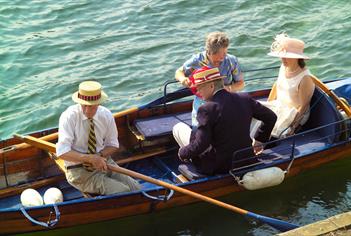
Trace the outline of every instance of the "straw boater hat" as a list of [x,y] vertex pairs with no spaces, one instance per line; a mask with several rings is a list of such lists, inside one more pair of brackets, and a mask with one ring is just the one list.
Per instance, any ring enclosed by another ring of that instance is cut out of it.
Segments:
[[108,96],[102,91],[100,83],[93,81],[86,81],[79,84],[79,91],[75,92],[72,96],[73,101],[80,104],[85,105],[98,105],[105,101]]
[[276,57],[285,58],[306,59],[311,59],[303,53],[304,49],[304,42],[301,40],[294,38],[287,37],[289,36],[285,34],[280,34],[275,37],[275,41],[272,43],[271,47],[271,51],[268,55]]
[[192,87],[195,87],[202,84],[209,82],[213,82],[213,81],[221,79],[227,77],[225,76],[221,76],[218,68],[217,67],[213,68],[206,67],[202,67],[202,68],[195,70],[192,75],[193,79],[191,88]]

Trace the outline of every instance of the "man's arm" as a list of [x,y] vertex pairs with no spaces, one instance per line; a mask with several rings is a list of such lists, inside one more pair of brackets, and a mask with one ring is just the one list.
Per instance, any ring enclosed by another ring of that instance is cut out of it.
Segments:
[[271,110],[263,105],[252,98],[250,98],[253,111],[253,117],[258,120],[262,121],[262,124],[256,133],[254,138],[260,142],[267,142],[269,139],[277,118],[276,114]]
[[226,85],[225,88],[228,91],[234,93],[232,92],[237,92],[243,89],[245,85],[244,79],[244,75],[240,67],[239,61],[238,60],[235,56],[231,55],[228,55],[228,59],[230,64],[230,68],[233,81],[232,82],[230,85]]
[[240,80],[236,82],[234,81],[232,84],[225,86],[226,90],[230,92],[237,92],[243,89],[245,85],[245,83],[243,79],[243,73],[241,73],[240,76]]
[[189,78],[185,76],[185,74],[182,66],[178,68],[175,73],[175,79],[180,82],[183,86],[188,87],[190,87],[191,83]]
[[210,145],[212,137],[211,118],[210,119],[211,113],[211,112],[203,106],[201,106],[198,111],[197,118],[197,119],[199,123],[198,129],[196,131],[194,139],[192,140],[190,144],[184,147],[179,150],[178,154],[181,159],[190,159],[196,156],[198,156],[207,149]]

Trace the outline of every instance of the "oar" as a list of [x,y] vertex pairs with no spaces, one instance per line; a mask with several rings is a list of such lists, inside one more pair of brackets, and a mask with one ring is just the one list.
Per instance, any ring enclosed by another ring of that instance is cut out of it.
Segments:
[[351,117],[351,108],[344,102],[331,90],[321,81],[316,77],[314,76],[312,76],[312,78],[315,84],[330,97],[331,97],[340,108],[345,111],[345,113],[349,116],[347,117]]
[[159,180],[153,178],[134,171],[130,170],[117,166],[108,165],[108,168],[112,171],[130,176],[134,178],[141,179],[147,182],[173,190],[195,198],[232,211],[241,214],[255,219],[263,223],[265,223],[283,232],[294,229],[299,227],[298,225],[292,224],[288,222],[273,218],[257,214],[223,202],[206,196],[189,190],[163,181]]
[[[155,179],[137,172],[133,171],[117,166],[108,165],[108,168],[112,171],[130,176],[131,177],[143,180],[147,182],[152,183],[159,186],[176,191],[200,200],[205,201],[212,204],[249,217],[253,218],[263,223],[265,223],[283,232],[300,227],[294,224],[277,219],[268,217],[254,213],[220,201],[206,196],[189,190],[160,180]],[[27,136],[21,136],[25,142],[30,142],[30,144],[36,147],[49,151],[54,151],[55,145],[47,142],[43,142],[39,139],[34,137],[30,137],[30,139],[27,139]]]

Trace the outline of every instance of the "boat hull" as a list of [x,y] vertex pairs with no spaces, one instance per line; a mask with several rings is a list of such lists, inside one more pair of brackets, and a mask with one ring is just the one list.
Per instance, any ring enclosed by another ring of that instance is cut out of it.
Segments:
[[[23,190],[29,187],[43,189],[53,186],[64,186],[65,202],[57,204],[60,214],[60,218],[54,228],[62,228],[144,214],[197,202],[197,199],[176,192],[171,196],[170,192],[161,187],[144,184],[145,188],[141,191],[105,196],[99,196],[91,198],[84,198],[66,182],[62,173],[47,153],[39,149],[22,143],[15,139],[1,141],[0,158],[1,162],[0,171],[0,182],[2,186],[0,190],[0,234],[20,233],[50,229],[34,224],[28,220],[20,210],[19,195]],[[133,161],[127,164],[128,168],[161,178],[166,181],[172,183],[172,178],[164,177],[169,171],[148,171],[145,166],[151,166],[153,158],[159,158],[173,164],[177,162],[177,154],[175,142],[170,136],[162,137],[152,140],[140,140],[133,130],[131,126],[138,119],[157,117],[164,115],[182,112],[189,112],[191,108],[191,102],[183,102],[164,106],[158,106],[146,109],[133,109],[115,114],[115,118],[119,133],[121,148],[114,158],[118,162],[129,158]],[[295,176],[304,171],[316,168],[321,165],[345,158],[351,158],[351,139],[349,133],[344,138],[315,150],[294,157],[293,155],[274,164],[284,170],[290,169],[285,177]],[[230,174],[209,177],[184,183],[178,185],[194,192],[216,198],[235,192],[246,191]],[[39,207],[25,208],[26,212],[33,218],[44,223],[56,217],[52,205]],[[30,134],[36,137],[55,142],[57,138],[57,129],[50,129]],[[267,96],[270,90],[255,91],[251,95],[258,98]],[[161,198],[157,200],[149,198],[145,195],[159,196],[164,194],[172,197],[168,199]],[[177,171],[175,165],[171,165],[173,171]],[[270,164],[261,164],[262,168]],[[289,167],[293,157],[293,164]],[[7,203],[12,205],[8,207]]]

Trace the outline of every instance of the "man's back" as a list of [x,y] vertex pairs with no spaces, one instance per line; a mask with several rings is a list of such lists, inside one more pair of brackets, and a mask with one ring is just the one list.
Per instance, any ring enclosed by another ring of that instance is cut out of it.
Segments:
[[[272,129],[275,123],[276,117],[272,111],[260,104],[244,93],[230,93],[223,89],[215,93],[211,100],[207,102],[199,108],[198,115],[199,126],[196,132],[192,137],[189,145],[182,150],[186,155],[193,156],[200,156],[192,160],[200,167],[200,171],[206,174],[225,173],[231,168],[232,156],[235,151],[252,146],[252,141],[249,134],[251,121],[252,117],[263,121],[263,128],[258,132],[257,139],[263,142],[268,141]],[[254,154],[250,148],[247,152],[238,155],[237,159],[247,157]]]
[[207,103],[209,107],[213,105],[218,111],[214,113],[215,117],[215,124],[213,127],[213,145],[216,149],[218,157],[226,157],[223,159],[229,159],[234,151],[251,146],[252,141],[249,135],[250,126],[252,115],[252,109],[249,97],[245,94],[231,93],[221,90],[214,96],[212,101]]

